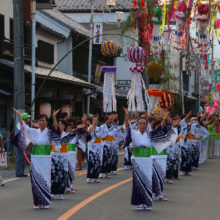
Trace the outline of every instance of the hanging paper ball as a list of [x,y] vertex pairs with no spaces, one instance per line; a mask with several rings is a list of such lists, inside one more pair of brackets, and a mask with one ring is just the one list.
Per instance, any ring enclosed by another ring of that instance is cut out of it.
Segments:
[[216,88],[219,92],[220,90],[220,81],[218,84],[217,82]]
[[207,15],[209,12],[209,6],[206,4],[200,4],[198,7],[198,13],[201,15]]
[[165,91],[164,92],[163,90],[162,95],[160,98],[160,104],[161,108],[165,108],[169,109],[174,103],[174,99],[173,94]]
[[145,52],[143,48],[142,47],[134,46],[132,47],[128,50],[128,58],[130,62],[137,63],[142,63],[144,61],[145,57]]
[[112,56],[116,56],[118,52],[118,46],[114,41],[110,40],[111,41],[106,41],[102,44],[101,49],[101,51],[104,56],[108,56],[108,57]]
[[161,64],[157,62],[150,62],[147,67],[146,70],[147,75],[151,78],[153,78],[157,79],[161,77],[162,73],[162,64]]
[[153,10],[153,17],[155,17],[159,19],[161,19],[162,15],[162,8],[158,7],[154,7]]
[[132,66],[128,68],[130,69],[129,70],[134,73],[139,73],[143,72],[144,68],[144,66],[140,66],[136,67],[137,66]]

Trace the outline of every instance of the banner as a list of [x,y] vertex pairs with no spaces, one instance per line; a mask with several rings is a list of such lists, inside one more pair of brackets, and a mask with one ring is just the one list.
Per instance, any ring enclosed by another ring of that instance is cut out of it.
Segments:
[[103,33],[103,24],[101,23],[94,23],[94,27],[93,36],[97,36],[97,37],[94,37],[93,40],[93,44],[102,44],[102,36],[98,36],[99,35]]

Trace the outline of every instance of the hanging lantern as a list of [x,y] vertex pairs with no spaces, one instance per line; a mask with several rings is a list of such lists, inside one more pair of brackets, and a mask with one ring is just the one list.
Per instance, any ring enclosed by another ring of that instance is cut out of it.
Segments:
[[161,64],[157,62],[150,62],[147,67],[146,70],[147,75],[151,78],[153,78],[157,79],[161,77],[162,73],[162,64]]
[[156,89],[148,89],[148,92],[147,90],[150,100],[149,104],[148,113],[149,113],[153,111],[153,109],[157,108],[157,107],[159,104],[159,98],[160,98],[162,94],[162,90]]
[[174,99],[173,94],[165,91],[164,92],[163,90],[162,95],[160,98],[160,104],[161,108],[165,108],[169,109],[174,103]]
[[130,62],[137,63],[142,63],[144,61],[145,57],[145,52],[143,48],[142,47],[134,46],[132,47],[128,50],[128,58]]
[[115,94],[115,86],[114,73],[116,72],[117,68],[114,66],[104,66],[103,65],[102,70],[104,73],[104,78],[103,95],[103,110],[104,112],[108,112],[117,111],[117,104]]
[[68,117],[72,116],[72,106],[70,104],[67,104],[63,105],[61,109],[61,113],[66,112],[68,116]]
[[118,52],[118,46],[114,41],[110,40],[111,41],[106,41],[102,44],[101,49],[102,54],[105,56],[111,57],[112,56],[116,56]]
[[[128,110],[131,111],[137,111],[142,112],[144,109],[144,103],[142,93],[142,86],[145,93],[145,100],[147,101],[145,84],[142,77],[142,73],[144,69],[144,66],[138,66],[140,67],[133,66],[128,69],[131,71],[131,84],[130,89],[128,93],[128,97],[127,97],[129,102],[128,106]],[[136,99],[136,104],[135,102]],[[137,108],[136,106],[137,104]]]
[[51,116],[51,104],[49,103],[41,103],[40,106],[40,114],[46,114],[49,119]]
[[206,4],[200,4],[198,7],[198,13],[201,15],[205,15],[209,14],[209,6]]

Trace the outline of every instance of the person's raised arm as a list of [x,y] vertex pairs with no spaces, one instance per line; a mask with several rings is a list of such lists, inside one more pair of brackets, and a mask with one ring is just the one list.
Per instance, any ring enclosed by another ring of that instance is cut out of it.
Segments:
[[54,109],[53,116],[53,125],[56,131],[58,130],[58,126],[56,117],[58,113],[60,110],[59,108],[56,112]]
[[163,130],[166,124],[167,120],[169,116],[169,112],[166,112],[164,115],[163,120],[161,124],[161,126],[162,130]]
[[14,107],[13,109],[18,116],[20,124],[22,127],[23,120],[21,116],[21,112],[19,108],[17,111]]
[[128,116],[129,118],[128,114],[129,116],[128,109],[126,109],[123,107],[125,114],[125,129],[128,129],[129,127],[129,123]]

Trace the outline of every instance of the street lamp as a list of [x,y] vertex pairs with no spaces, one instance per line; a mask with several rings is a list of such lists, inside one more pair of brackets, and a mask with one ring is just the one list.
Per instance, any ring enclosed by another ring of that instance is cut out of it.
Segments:
[[118,27],[120,27],[120,22],[123,21],[124,17],[124,12],[116,11],[115,14],[115,18],[118,22]]
[[116,2],[116,0],[106,0],[106,4],[110,7],[110,11],[109,11],[111,14],[111,7],[114,6],[115,6]]

